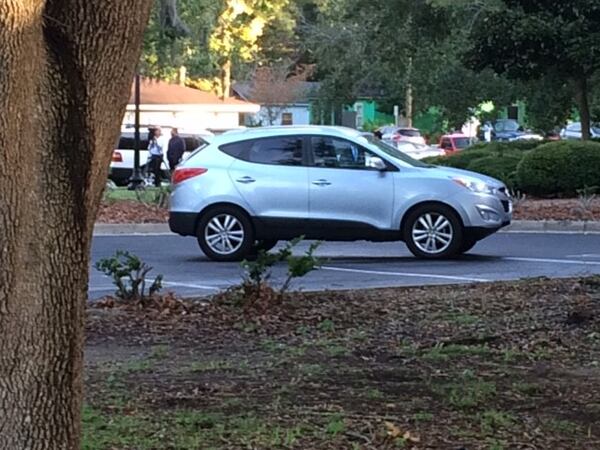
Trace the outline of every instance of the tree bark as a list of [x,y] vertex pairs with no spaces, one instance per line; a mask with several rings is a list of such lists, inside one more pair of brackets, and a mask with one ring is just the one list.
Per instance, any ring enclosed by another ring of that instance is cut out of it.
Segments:
[[0,450],[80,449],[84,315],[87,296],[89,250],[94,220],[104,187],[113,146],[119,131],[152,2],[148,0],[0,0]]
[[222,65],[221,70],[221,96],[222,100],[227,100],[230,96],[231,88],[232,66],[232,62],[229,56]]
[[587,78],[583,76],[576,81],[576,92],[580,115],[582,131],[582,139],[587,140],[591,139],[591,116],[589,102],[589,91]]

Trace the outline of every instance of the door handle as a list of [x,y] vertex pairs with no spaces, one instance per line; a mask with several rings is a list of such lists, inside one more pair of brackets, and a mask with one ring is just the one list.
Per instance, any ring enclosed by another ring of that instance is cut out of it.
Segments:
[[326,181],[328,180],[321,179],[320,180],[314,181],[311,183],[314,185],[323,187],[325,186],[329,186],[333,183]]
[[247,176],[235,180],[239,183],[246,184],[254,183],[256,180],[251,177]]

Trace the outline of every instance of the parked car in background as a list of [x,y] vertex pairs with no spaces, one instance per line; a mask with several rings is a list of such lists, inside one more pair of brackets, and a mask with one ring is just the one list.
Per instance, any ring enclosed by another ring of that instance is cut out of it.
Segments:
[[174,233],[197,238],[200,248],[208,258],[218,261],[238,261],[253,255],[259,250],[270,250],[281,240],[289,240],[302,236],[308,239],[339,241],[404,241],[414,256],[429,259],[447,258],[469,251],[476,243],[510,223],[512,216],[512,204],[505,184],[490,177],[462,170],[428,165],[414,159],[378,139],[364,136],[358,131],[341,127],[288,127],[250,129],[244,132],[218,136],[201,151],[191,156],[174,171],[169,224]]
[[410,142],[416,144],[423,145],[427,144],[419,129],[393,126],[379,128],[375,133],[377,137],[385,142],[396,144],[400,142]]
[[[581,122],[575,122],[568,125],[563,129],[561,131],[559,136],[563,139],[582,139],[582,126]],[[600,124],[592,124],[590,130],[592,138],[600,138]]]
[[452,133],[454,134],[443,135],[440,139],[439,147],[445,155],[449,155],[454,153],[465,149],[472,145],[472,140],[467,136],[461,133]]
[[399,142],[394,146],[402,152],[418,160],[430,157],[436,157],[445,155],[444,151],[438,147],[434,146],[426,145],[416,144],[409,142]]
[[488,122],[481,127],[478,138],[482,141],[488,141],[488,133],[489,137],[492,141],[511,141],[519,139],[522,136],[526,134],[522,126],[514,119],[501,119],[492,123]]
[[[127,185],[132,175],[134,166],[134,131],[129,127],[124,127],[112,156],[109,178],[120,186]],[[206,145],[214,136],[211,132],[204,130],[198,130],[191,132],[179,128],[179,134],[184,140],[186,144],[186,152],[184,155],[184,159],[192,152],[203,145]],[[149,126],[145,126],[141,129],[140,138],[140,165],[143,171],[148,159],[148,136]],[[171,134],[171,127],[161,127],[163,132],[163,141],[168,144]],[[165,148],[165,161],[163,167],[163,176],[167,178],[168,170],[166,159],[166,154],[167,148]]]

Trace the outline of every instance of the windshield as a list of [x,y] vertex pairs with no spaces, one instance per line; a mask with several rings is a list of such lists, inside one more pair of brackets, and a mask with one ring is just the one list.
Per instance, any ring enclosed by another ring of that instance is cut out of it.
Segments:
[[598,123],[594,124],[593,124],[591,128],[594,133],[599,134],[600,134],[600,124],[596,124]]
[[494,127],[496,132],[515,132],[519,130],[519,123],[513,120],[504,120],[496,122]]
[[466,138],[455,138],[454,141],[455,147],[459,149],[464,149],[469,147],[470,145],[470,139],[465,137]]
[[381,141],[373,137],[364,137],[365,140],[372,146],[376,147],[387,155],[404,163],[413,167],[426,168],[433,167],[415,159],[400,151],[396,148]]

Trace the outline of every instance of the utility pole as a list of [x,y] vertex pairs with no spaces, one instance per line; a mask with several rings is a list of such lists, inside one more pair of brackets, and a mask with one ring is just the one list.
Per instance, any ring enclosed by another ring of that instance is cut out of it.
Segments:
[[134,138],[134,167],[128,188],[131,190],[137,189],[143,182],[140,166],[140,149],[141,145],[140,132],[140,97],[141,83],[139,71],[136,71],[134,92],[135,102]]

